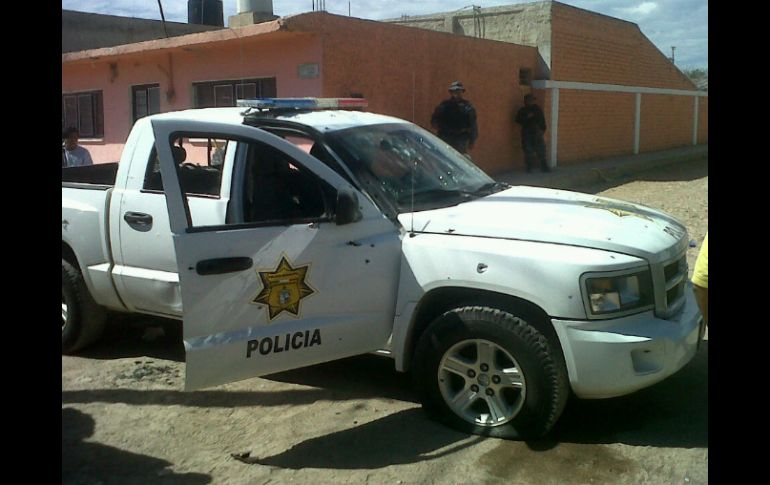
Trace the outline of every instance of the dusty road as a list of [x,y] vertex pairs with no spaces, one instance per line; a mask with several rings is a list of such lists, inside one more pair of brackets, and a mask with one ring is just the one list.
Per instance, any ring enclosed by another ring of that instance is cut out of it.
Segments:
[[[396,373],[390,360],[374,356],[364,356],[190,393],[182,393],[184,350],[176,324],[157,321],[112,319],[104,342],[76,357],[62,357],[62,483],[390,483],[497,483],[516,484],[665,483],[700,484],[708,482],[708,341],[704,343],[695,359],[671,379],[632,395],[604,401],[570,400],[562,418],[546,440],[522,443],[464,435],[425,419],[406,375]],[[683,220],[699,246],[707,227],[708,166],[705,160],[643,173],[632,181],[620,180],[580,190],[640,203],[665,210]],[[687,257],[692,269],[698,248],[691,248]],[[232,453],[247,456],[246,463],[232,458]]]

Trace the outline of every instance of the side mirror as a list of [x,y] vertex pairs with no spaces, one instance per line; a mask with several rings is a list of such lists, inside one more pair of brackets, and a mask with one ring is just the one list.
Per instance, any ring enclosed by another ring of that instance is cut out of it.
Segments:
[[335,221],[337,225],[343,225],[356,222],[362,219],[362,214],[359,207],[358,198],[354,191],[343,189],[337,193],[337,201],[335,215]]

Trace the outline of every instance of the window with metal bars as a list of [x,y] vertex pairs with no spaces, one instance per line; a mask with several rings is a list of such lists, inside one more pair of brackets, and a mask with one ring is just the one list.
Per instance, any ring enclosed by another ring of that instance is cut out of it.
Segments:
[[93,91],[91,92],[69,93],[62,94],[62,131],[69,127],[77,127],[80,138],[100,138],[104,136],[104,129],[103,100],[102,91]]
[[248,99],[277,97],[276,78],[260,78],[258,79],[227,80],[208,82],[203,82],[193,83],[194,103],[194,108],[213,107],[221,107],[236,106],[236,99]]
[[160,113],[160,91],[159,84],[147,84],[132,87],[132,108],[133,122],[145,116],[153,114]]

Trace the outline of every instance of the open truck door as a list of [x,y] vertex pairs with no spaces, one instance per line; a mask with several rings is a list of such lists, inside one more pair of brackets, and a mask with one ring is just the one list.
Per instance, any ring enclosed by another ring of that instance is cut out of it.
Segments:
[[[186,354],[186,391],[305,366],[385,348],[392,330],[397,289],[401,244],[397,228],[365,197],[326,165],[283,139],[256,128],[223,123],[178,120],[171,117],[152,120],[175,250],[183,308],[183,331]],[[172,147],[177,139],[204,140],[213,137],[237,143],[227,220],[214,226],[189,211],[185,166],[175,164]]]

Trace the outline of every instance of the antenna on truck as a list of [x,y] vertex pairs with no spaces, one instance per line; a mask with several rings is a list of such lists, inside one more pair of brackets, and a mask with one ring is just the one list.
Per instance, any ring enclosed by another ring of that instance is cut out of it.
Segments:
[[415,171],[415,167],[416,169],[418,159],[416,158],[412,161],[411,174],[411,205],[410,209],[411,215],[411,225],[409,237],[415,237],[414,228],[414,193]]

